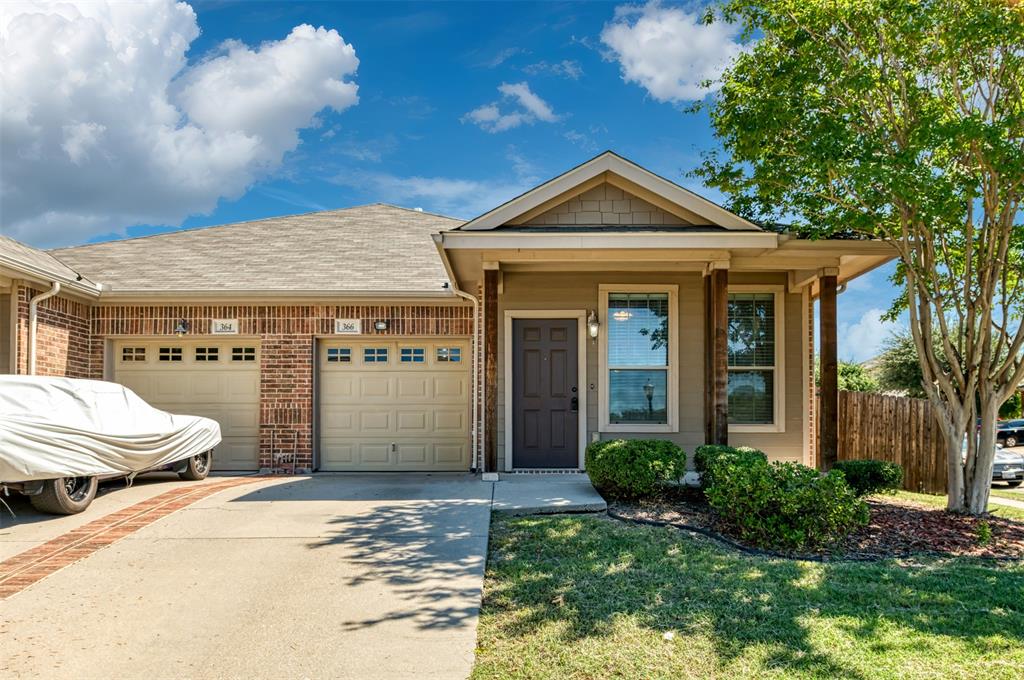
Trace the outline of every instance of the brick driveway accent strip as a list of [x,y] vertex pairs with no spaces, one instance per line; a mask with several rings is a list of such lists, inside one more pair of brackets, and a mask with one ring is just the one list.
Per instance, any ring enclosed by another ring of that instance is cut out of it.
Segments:
[[7,598],[63,568],[89,556],[103,548],[174,512],[223,490],[270,479],[270,476],[249,476],[193,486],[179,487],[144,501],[104,516],[40,545],[0,562],[0,601]]

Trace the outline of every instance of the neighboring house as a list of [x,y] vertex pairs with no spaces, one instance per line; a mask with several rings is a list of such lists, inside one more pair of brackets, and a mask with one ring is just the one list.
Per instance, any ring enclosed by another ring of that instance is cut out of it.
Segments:
[[756,445],[775,459],[813,462],[813,298],[822,298],[823,347],[835,344],[835,293],[837,286],[893,258],[889,245],[871,240],[806,240],[762,228],[608,151],[469,222],[381,204],[199,229],[43,252],[0,238],[0,370],[97,378],[123,382],[159,408],[214,417],[222,424],[225,439],[216,456],[219,469],[279,468],[282,455],[295,455],[300,469],[343,471],[580,469],[586,442],[613,436],[669,438],[690,450],[707,440]]

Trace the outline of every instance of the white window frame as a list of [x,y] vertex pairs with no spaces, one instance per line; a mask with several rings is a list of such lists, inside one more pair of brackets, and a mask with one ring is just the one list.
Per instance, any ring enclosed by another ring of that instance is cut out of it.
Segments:
[[[679,367],[678,344],[679,339],[678,306],[678,284],[645,284],[599,284],[599,317],[601,324],[598,337],[599,351],[599,422],[601,432],[661,433],[678,433],[678,375]],[[610,423],[610,397],[609,392],[610,370],[608,362],[608,299],[610,293],[668,293],[668,317],[669,338],[667,354],[668,366],[632,367],[638,369],[667,370],[667,388],[666,403],[667,423],[661,424],[637,423]]]
[[[728,424],[728,433],[785,433],[785,403],[786,395],[785,384],[786,380],[785,357],[785,285],[754,284],[728,285],[728,293],[770,293],[774,295],[775,333],[775,361],[773,383],[773,422],[762,424]],[[736,367],[736,370],[766,370],[765,367]]]

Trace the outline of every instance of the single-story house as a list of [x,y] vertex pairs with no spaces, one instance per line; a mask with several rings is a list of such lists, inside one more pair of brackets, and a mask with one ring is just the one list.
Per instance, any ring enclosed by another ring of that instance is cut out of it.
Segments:
[[835,371],[836,297],[847,281],[894,258],[889,244],[868,240],[810,240],[755,224],[609,151],[468,222],[382,203],[44,251],[0,237],[0,371],[118,380],[161,409],[210,416],[220,421],[225,440],[214,456],[220,470],[271,469],[292,461],[300,471],[510,471],[580,469],[587,442],[614,437],[671,438],[689,451],[704,442],[756,445],[775,459],[815,463],[815,420],[828,447],[837,417],[827,397],[819,415],[813,412],[814,299],[820,299],[824,394]]

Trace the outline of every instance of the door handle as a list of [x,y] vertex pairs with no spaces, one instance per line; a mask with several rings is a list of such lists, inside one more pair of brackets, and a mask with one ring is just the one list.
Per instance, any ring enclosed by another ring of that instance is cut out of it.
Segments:
[[578,410],[579,405],[579,401],[578,397],[572,397],[571,400],[571,409],[573,412],[577,412]]

